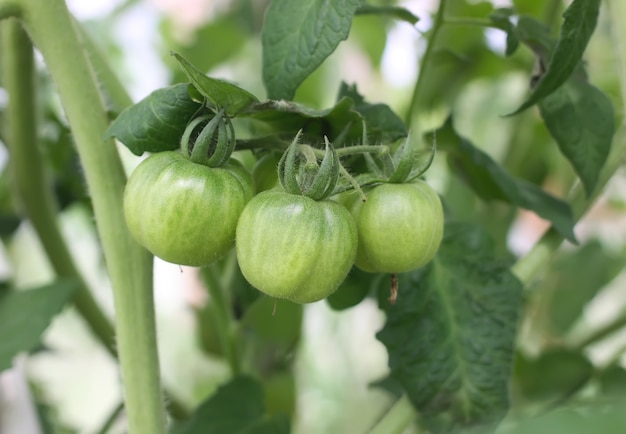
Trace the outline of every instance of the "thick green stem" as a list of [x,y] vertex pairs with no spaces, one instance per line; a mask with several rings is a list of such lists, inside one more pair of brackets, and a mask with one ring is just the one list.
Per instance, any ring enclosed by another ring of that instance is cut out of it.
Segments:
[[74,305],[95,335],[103,344],[110,354],[115,355],[115,341],[113,328],[109,320],[99,307],[78,270],[63,238],[56,221],[57,209],[53,194],[44,177],[44,169],[38,148],[37,123],[36,86],[33,49],[30,41],[17,20],[11,19],[2,24],[3,31],[2,35],[4,60],[3,69],[4,85],[8,92],[10,100],[6,115],[6,123],[8,132],[7,143],[10,153],[10,169],[15,190],[27,216],[38,235],[44,249],[57,276],[73,278],[80,283],[74,299]]
[[108,125],[107,113],[92,70],[66,5],[60,0],[22,0],[22,19],[31,38],[42,54],[55,83],[72,130],[93,202],[95,216],[114,293],[116,317],[117,345],[124,384],[125,405],[131,434],[164,434],[166,425],[160,386],[152,288],[152,256],[133,241],[126,227],[122,211],[122,203],[125,175],[115,146],[112,141],[104,143],[102,139]]
[[241,372],[241,365],[235,339],[232,330],[232,320],[228,305],[225,300],[221,282],[214,265],[208,265],[204,270],[205,283],[211,297],[209,302],[214,314],[216,330],[221,347],[225,355],[231,369],[231,373],[235,376]]
[[421,69],[413,91],[412,98],[404,118],[404,120],[407,125],[411,125],[414,112],[422,101],[422,94],[425,83],[425,70],[432,64],[431,59],[439,32],[444,24],[444,20],[446,5],[446,0],[440,0],[438,10],[434,20],[425,54],[420,61]]
[[369,432],[369,434],[402,434],[406,429],[417,417],[415,410],[406,395],[403,395],[387,412]]

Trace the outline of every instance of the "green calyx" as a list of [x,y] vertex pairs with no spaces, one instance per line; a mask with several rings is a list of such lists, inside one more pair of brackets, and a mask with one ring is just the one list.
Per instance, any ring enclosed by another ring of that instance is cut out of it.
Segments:
[[228,161],[235,148],[235,132],[231,121],[223,109],[213,115],[204,115],[194,118],[187,126],[181,139],[181,145],[184,155],[188,156],[193,162],[211,167],[220,167]]
[[[307,145],[299,145],[299,140],[302,132],[300,130],[280,160],[278,167],[279,179],[282,186],[288,193],[306,196],[317,201],[325,199],[333,193],[339,177],[340,167],[339,158],[334,148],[325,136],[325,153],[319,165],[312,149]],[[304,157],[304,164],[300,161]]]

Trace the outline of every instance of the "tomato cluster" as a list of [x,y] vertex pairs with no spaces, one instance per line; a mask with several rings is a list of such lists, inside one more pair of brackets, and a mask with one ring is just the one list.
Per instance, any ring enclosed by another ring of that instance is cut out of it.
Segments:
[[381,183],[365,188],[366,201],[354,194],[347,200],[315,199],[288,191],[278,183],[278,156],[273,154],[261,159],[251,174],[233,158],[218,168],[195,162],[182,152],[168,151],[150,156],[137,167],[129,179],[124,196],[124,211],[128,227],[136,240],[157,256],[169,262],[193,266],[207,265],[221,258],[236,244],[237,259],[242,273],[252,286],[273,297],[284,298],[297,303],[311,303],[327,297],[340,286],[353,265],[367,272],[398,273],[421,267],[434,257],[441,241],[443,232],[443,212],[439,197],[424,181],[418,180],[402,183]]

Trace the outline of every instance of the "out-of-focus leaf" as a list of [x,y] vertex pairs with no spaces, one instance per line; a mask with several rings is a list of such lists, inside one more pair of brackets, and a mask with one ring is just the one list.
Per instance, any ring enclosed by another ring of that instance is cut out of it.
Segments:
[[522,285],[505,265],[493,256],[493,243],[479,227],[466,224],[448,223],[445,228],[445,235],[437,257],[425,268],[399,275],[399,290],[396,304],[383,303],[388,322],[377,336],[388,349],[391,374],[403,387],[430,430],[435,433],[453,432],[472,427],[494,427],[508,410],[508,384],[512,368],[515,334],[521,302]]
[[63,280],[35,289],[10,292],[0,297],[0,371],[11,367],[13,359],[18,353],[31,350],[40,342],[41,336],[48,326],[55,315],[57,315],[72,296],[77,287],[75,281]]
[[270,345],[273,347],[279,347],[283,352],[293,348],[299,339],[301,332],[303,313],[303,306],[299,304],[262,295],[246,310],[240,322],[240,332],[253,335],[257,339],[261,340],[263,345]]
[[613,396],[622,398],[626,397],[626,370],[621,366],[613,365],[597,373],[596,376],[600,384],[601,393],[606,396]]
[[577,67],[596,26],[600,7],[600,0],[574,0],[565,12],[560,37],[551,55],[547,68],[528,99],[516,110],[512,114],[518,113],[535,104],[553,92],[569,79]]
[[179,149],[180,145],[179,141],[192,115],[200,108],[200,104],[192,100],[187,90],[188,84],[178,84],[173,86],[160,89],[155,91],[139,102],[123,111],[114,122],[110,125],[105,134],[104,140],[115,137],[120,141],[132,152],[136,155],[141,155],[145,152],[156,152]]
[[609,98],[597,88],[584,81],[571,79],[539,102],[540,112],[549,131],[556,141],[561,151],[571,163],[582,182],[588,195],[593,192],[599,175],[609,153],[615,128],[613,107]]
[[238,434],[289,434],[289,420],[281,416],[270,417],[265,413],[264,406],[263,389],[257,381],[249,377],[241,376],[233,379],[228,383],[220,387],[212,396],[202,403],[178,433],[183,434],[223,434],[227,433]]
[[[238,17],[232,12],[226,15],[216,17],[198,29],[182,43],[179,38],[174,38],[171,23],[167,23],[162,28],[166,46],[173,51],[178,53],[202,71],[208,71],[236,55],[247,40],[246,29],[241,24]],[[175,68],[173,80],[174,83],[186,81],[185,75],[179,68]],[[171,57],[167,56],[166,62],[171,62]]]
[[578,389],[590,379],[593,373],[593,364],[580,352],[564,349],[555,349],[544,353],[534,360],[518,355],[515,365],[515,380],[523,396],[527,399],[533,401],[543,401],[558,400],[566,396],[570,392]]
[[220,108],[225,108],[227,114],[231,115],[235,115],[252,104],[258,102],[257,98],[247,91],[231,83],[221,80],[209,77],[180,55],[176,53],[172,53],[185,74],[196,90],[206,98],[211,103]]
[[330,2],[323,0],[301,0],[296,2],[288,0],[272,0],[266,14],[262,31],[263,63],[263,78],[269,98],[290,100],[303,80],[325,60],[336,48],[340,42],[348,37],[354,13],[364,0],[341,0]]
[[442,128],[437,130],[437,140],[438,148],[448,152],[448,161],[454,173],[461,178],[481,197],[485,200],[501,200],[532,211],[541,217],[551,222],[555,228],[566,238],[573,242],[577,242],[573,231],[574,221],[571,209],[567,203],[545,192],[537,186],[526,181],[514,178],[487,154],[476,147],[466,139],[457,134],[453,127],[450,117]]
[[613,254],[609,252],[597,241],[591,241],[572,252],[563,255],[554,261],[547,276],[542,283],[538,294],[549,293],[549,299],[546,306],[547,312],[547,318],[553,331],[560,335],[567,333],[573,325],[580,318],[584,308],[604,286],[611,282],[622,270],[626,261],[622,254]]
[[399,20],[405,21],[411,25],[415,25],[419,21],[419,17],[418,17],[411,12],[405,8],[396,6],[386,6],[368,5],[364,5],[359,7],[356,11],[356,15],[385,15],[390,16]]

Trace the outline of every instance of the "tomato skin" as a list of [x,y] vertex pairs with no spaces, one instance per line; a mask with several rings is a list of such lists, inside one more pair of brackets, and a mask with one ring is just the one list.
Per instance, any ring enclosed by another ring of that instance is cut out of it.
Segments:
[[209,264],[220,258],[233,246],[237,221],[241,212],[253,194],[251,177],[239,162],[232,160],[219,168],[212,168],[191,162],[180,153],[172,151],[157,153],[142,161],[129,178],[124,195],[124,213],[129,230],[136,240],[155,255],[169,262],[184,265],[197,266]]
[[237,227],[236,246],[239,265],[244,276],[254,287],[273,297],[287,299],[297,303],[311,303],[325,298],[337,289],[351,268],[356,254],[357,242],[357,232],[354,220],[346,208],[333,201],[316,201],[304,196],[289,194],[282,190],[275,189],[260,193],[251,200],[242,213]]
[[350,208],[358,227],[359,243],[355,265],[364,271],[394,273],[410,271],[426,264],[434,257],[442,240],[444,217],[441,202],[438,196],[430,186],[420,179],[406,184],[382,184],[374,187],[366,193],[367,201],[353,200]]

